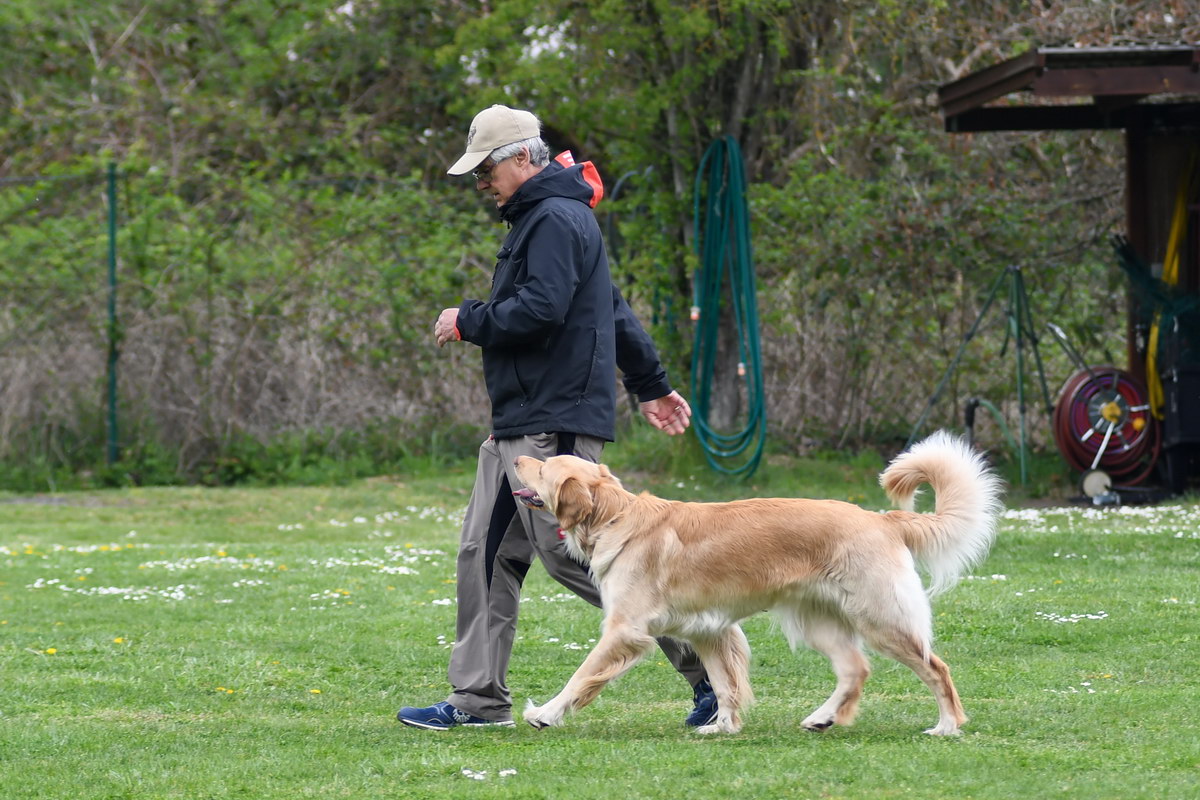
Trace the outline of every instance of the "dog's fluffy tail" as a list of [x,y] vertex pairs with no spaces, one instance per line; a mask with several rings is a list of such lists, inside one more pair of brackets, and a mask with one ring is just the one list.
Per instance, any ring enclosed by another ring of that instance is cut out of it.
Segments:
[[962,573],[985,558],[995,537],[998,517],[1002,510],[1003,482],[989,468],[982,456],[970,448],[965,441],[944,431],[938,431],[895,458],[880,476],[880,482],[890,499],[902,510],[912,511],[919,486],[928,482],[936,493],[934,513],[900,518],[899,524],[905,543],[930,577],[929,594],[937,594],[953,586]]

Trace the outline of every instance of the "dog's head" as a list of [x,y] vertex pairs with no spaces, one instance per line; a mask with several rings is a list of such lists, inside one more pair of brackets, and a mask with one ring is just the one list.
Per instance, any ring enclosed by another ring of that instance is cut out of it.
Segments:
[[518,500],[530,508],[544,508],[554,514],[563,530],[574,531],[577,544],[588,556],[594,545],[594,538],[591,534],[600,526],[617,517],[627,504],[629,495],[608,468],[571,455],[560,455],[544,460],[523,456],[516,458],[516,475],[526,487],[513,493]]

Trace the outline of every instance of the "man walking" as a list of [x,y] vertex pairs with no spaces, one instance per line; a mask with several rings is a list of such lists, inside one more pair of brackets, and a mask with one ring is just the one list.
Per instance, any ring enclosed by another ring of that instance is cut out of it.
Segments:
[[[575,165],[568,152],[551,162],[536,116],[498,104],[479,113],[472,122],[465,152],[447,171],[453,175],[473,174],[477,190],[490,196],[510,229],[497,256],[491,294],[486,301],[468,299],[441,312],[433,329],[438,345],[462,340],[479,346],[492,410],[492,434],[480,447],[475,486],[464,521],[457,563],[457,632],[448,672],[453,690],[447,700],[425,708],[402,707],[397,719],[412,727],[442,730],[457,726],[514,725],[506,678],[523,580],[536,555],[553,578],[592,604],[600,607],[600,595],[587,570],[568,555],[552,515],[518,506],[511,493],[521,486],[514,474],[514,459],[521,454],[541,458],[568,453],[597,462],[605,443],[615,437],[617,368],[648,422],[669,435],[682,434],[690,424],[690,406],[670,385],[652,341],[613,284],[599,227],[591,210],[603,195],[602,183],[591,163]],[[692,726],[707,725],[716,714],[716,700],[695,652],[670,638],[658,640],[668,659],[693,687],[694,708],[685,721]]]

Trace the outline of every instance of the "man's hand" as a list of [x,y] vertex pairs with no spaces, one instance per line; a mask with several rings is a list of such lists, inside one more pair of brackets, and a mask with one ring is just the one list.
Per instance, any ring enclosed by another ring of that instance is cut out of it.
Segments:
[[669,435],[676,435],[684,433],[690,424],[691,409],[686,400],[675,390],[666,396],[640,404],[641,413],[653,426]]
[[456,325],[459,308],[446,308],[440,314],[435,324],[434,330],[436,341],[439,347],[450,341],[457,341],[462,340]]

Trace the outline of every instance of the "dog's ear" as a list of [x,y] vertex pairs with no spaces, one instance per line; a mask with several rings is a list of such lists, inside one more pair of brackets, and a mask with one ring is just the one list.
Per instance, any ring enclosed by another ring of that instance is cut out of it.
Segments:
[[573,477],[567,477],[558,487],[555,495],[554,512],[561,526],[565,529],[573,529],[592,514],[593,502],[591,494],[581,481]]
[[[589,519],[591,523],[598,526],[616,517],[624,507],[625,494],[617,480],[609,474],[603,477],[593,485],[592,497],[593,509]],[[606,468],[600,467],[606,472]]]
[[597,464],[600,477],[614,483],[618,488],[622,488],[623,485],[619,479],[609,469],[605,464]]

